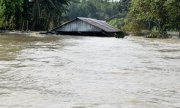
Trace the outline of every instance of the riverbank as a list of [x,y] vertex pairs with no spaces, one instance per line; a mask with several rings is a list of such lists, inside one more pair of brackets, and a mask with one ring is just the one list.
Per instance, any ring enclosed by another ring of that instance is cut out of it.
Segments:
[[[33,36],[45,34],[48,32],[46,31],[21,31],[11,30],[13,31],[5,30],[0,30],[0,35],[28,35]],[[179,32],[168,32],[169,39],[170,38],[179,38]],[[145,37],[146,38],[147,33],[144,33],[137,35],[137,37]],[[131,33],[129,33],[130,35],[127,36],[134,36],[136,35],[132,35]]]
[[168,36],[169,34],[171,38],[180,38],[180,33],[178,32],[168,32]]
[[0,34],[5,35],[36,35],[43,34],[47,31],[20,31],[12,30],[14,31],[4,30],[0,30]]
[[129,32],[130,36],[134,36],[148,38],[157,38],[162,39],[175,38],[180,38],[180,36],[179,32],[170,32],[172,31],[167,32],[166,36],[164,36],[164,38],[159,36],[161,35],[157,32],[141,31],[143,32],[137,33],[135,34],[130,32],[130,34]]

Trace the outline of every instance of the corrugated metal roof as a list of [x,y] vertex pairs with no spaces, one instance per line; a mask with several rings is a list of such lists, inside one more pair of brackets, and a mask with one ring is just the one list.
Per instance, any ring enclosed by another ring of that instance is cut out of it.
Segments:
[[119,30],[113,27],[104,21],[102,20],[93,19],[89,18],[78,17],[77,19],[81,20],[90,24],[105,31],[108,32],[118,32]]
[[60,26],[53,29],[50,31],[54,31],[59,28],[72,22],[78,20],[80,20],[92,25],[106,32],[118,32],[119,30],[113,27],[107,23],[105,21],[101,20],[94,19],[81,17],[77,17],[77,18],[71,21],[65,23]]

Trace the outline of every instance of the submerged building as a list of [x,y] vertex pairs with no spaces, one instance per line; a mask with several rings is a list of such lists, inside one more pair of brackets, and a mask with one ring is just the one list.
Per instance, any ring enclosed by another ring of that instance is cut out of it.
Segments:
[[111,37],[115,35],[116,33],[120,32],[119,30],[113,27],[104,21],[100,20],[99,20],[88,18],[79,17],[75,19],[64,24],[62,24],[62,25],[51,30],[50,33],[56,34],[67,35],[80,35],[97,36],[107,36]]

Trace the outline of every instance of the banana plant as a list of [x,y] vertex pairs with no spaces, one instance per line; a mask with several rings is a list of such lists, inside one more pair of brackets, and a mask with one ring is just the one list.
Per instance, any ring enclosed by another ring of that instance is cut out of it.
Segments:
[[62,16],[63,12],[67,11],[67,7],[69,6],[70,2],[70,0],[35,0],[31,2],[35,2],[33,4],[32,21],[32,28],[33,30],[37,30],[38,28],[43,29],[47,29],[51,26],[55,26],[60,22],[60,18],[62,18]]

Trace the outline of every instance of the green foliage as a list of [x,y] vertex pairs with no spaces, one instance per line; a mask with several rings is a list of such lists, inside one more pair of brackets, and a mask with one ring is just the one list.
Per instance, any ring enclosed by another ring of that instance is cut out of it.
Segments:
[[22,6],[22,0],[2,0],[0,1],[1,7],[1,20],[3,20],[4,24],[3,26],[10,28],[15,28],[15,24],[16,26],[19,22],[20,14],[22,11],[21,4]]
[[114,1],[114,2],[107,0],[77,0],[77,2],[71,4],[69,8],[69,13],[68,11],[67,16],[71,19],[78,17],[88,17],[98,19],[105,20],[117,15],[118,13],[119,15],[118,3]]
[[167,0],[164,5],[165,5],[168,11],[167,15],[168,13],[168,18],[169,22],[168,20],[168,26],[172,28],[170,29],[179,30],[180,30],[180,19],[179,21],[180,17],[180,1],[176,0]]
[[148,38],[160,38],[161,36],[162,35],[158,32],[151,32],[150,34],[145,37]]
[[120,13],[124,13],[124,15],[126,15],[129,9],[130,4],[131,0],[120,0],[118,6],[119,11]]
[[142,22],[137,20],[133,20],[125,19],[124,23],[125,21],[125,23],[124,27],[122,29],[123,31],[130,32],[134,35],[136,35],[136,36],[140,34],[143,27],[144,27]]
[[30,29],[33,30],[46,30],[50,28],[52,26],[56,26],[61,22],[64,17],[63,18],[63,13],[67,11],[67,8],[71,1],[72,0],[0,0],[0,22],[4,21],[4,24],[0,23],[0,26],[6,29],[14,29],[21,30],[19,29],[26,30]]
[[124,24],[124,19],[122,18],[115,18],[111,20],[108,22],[108,23],[114,27],[117,28],[121,29],[121,28]]
[[126,15],[127,14],[130,3],[131,0],[119,0],[121,1],[113,0],[76,0],[76,2],[71,4],[69,8],[69,13],[68,11],[67,16],[71,19],[73,19],[77,17],[88,17],[98,19],[105,20],[111,25],[117,28],[122,29],[120,28],[124,25],[124,21],[123,20]]
[[60,24],[61,22],[62,20],[63,22],[64,16],[63,18],[63,13],[67,11],[67,6],[69,5],[70,1],[71,0],[37,0],[35,1],[34,2],[32,8],[32,29],[36,30],[43,29],[49,29]]
[[136,27],[132,27],[133,29],[137,27],[136,23],[134,25],[134,22],[140,22],[142,21],[153,22],[156,26],[158,28],[158,32],[162,35],[160,37],[164,38],[167,36],[166,33],[168,29],[176,28],[179,29],[179,20],[178,20],[180,16],[180,2],[177,1],[179,0],[132,0],[130,9],[126,18],[127,22],[125,26],[134,26]]
[[6,29],[29,30],[46,30],[50,29],[55,26],[59,25],[67,19],[67,18],[72,19],[78,17],[88,17],[97,19],[106,20],[113,26],[135,34],[139,34],[142,29],[147,29],[152,30],[153,28],[157,28],[157,30],[161,36],[159,36],[165,38],[168,30],[180,31],[180,4],[179,0],[122,0],[118,1],[112,0],[0,0],[0,28]]
[[[4,21],[5,20],[1,17],[3,16],[4,8],[3,6],[0,6],[0,27],[1,29]],[[2,5],[1,2],[0,5]]]

